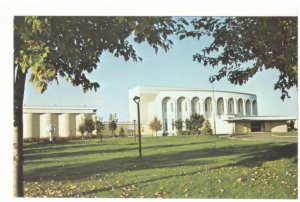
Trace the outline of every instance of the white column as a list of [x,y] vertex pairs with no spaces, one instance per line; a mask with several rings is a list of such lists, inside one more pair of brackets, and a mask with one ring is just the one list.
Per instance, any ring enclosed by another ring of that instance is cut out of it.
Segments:
[[34,137],[33,136],[33,129],[32,125],[33,117],[32,113],[24,113],[23,116],[23,139],[30,138]]
[[243,116],[247,116],[246,111],[246,102],[243,98],[242,100],[243,106]]
[[59,137],[70,137],[70,114],[66,113],[64,114],[59,115],[58,122],[59,120],[59,134],[58,132]]
[[76,136],[81,136],[81,134],[78,130],[79,126],[82,122],[84,118],[84,114],[77,114],[75,120],[76,118]]
[[40,119],[40,137],[43,138],[49,138],[50,132],[49,134],[48,127],[50,123],[51,125],[51,114],[49,113],[45,113],[47,114],[41,114]]
[[239,114],[238,107],[238,100],[236,99],[234,99],[234,106],[235,110],[234,108],[234,114],[238,114],[237,115]]
[[223,112],[224,115],[228,115],[228,100],[224,98],[223,97],[224,109],[224,114]]

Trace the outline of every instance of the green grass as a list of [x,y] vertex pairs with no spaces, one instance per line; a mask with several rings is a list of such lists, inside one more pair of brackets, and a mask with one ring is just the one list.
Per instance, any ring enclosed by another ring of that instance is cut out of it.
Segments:
[[104,139],[103,144],[96,140],[72,141],[64,143],[25,143],[24,184],[25,196],[34,197],[92,197],[117,198],[121,197],[138,198],[275,198],[293,199],[297,197],[297,143],[260,142],[223,139],[208,137],[188,137],[168,137],[142,138],[143,160],[138,160],[138,145],[133,138],[114,139]]

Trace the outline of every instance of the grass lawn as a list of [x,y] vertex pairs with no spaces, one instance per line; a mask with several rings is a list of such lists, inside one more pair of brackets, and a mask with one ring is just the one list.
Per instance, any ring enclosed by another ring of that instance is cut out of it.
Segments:
[[138,160],[138,144],[131,138],[104,139],[103,144],[96,140],[71,141],[63,143],[24,143],[24,150],[25,159],[24,166],[24,189],[26,197],[92,197],[117,198],[121,197],[138,198],[263,198],[276,198],[293,199],[297,198],[297,143],[266,142],[234,140],[209,137],[186,137],[168,137],[142,138],[143,160]]

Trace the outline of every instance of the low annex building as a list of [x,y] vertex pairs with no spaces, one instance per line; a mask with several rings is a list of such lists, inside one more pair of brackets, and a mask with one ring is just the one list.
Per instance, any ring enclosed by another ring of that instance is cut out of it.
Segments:
[[[157,133],[160,134],[176,135],[177,132],[174,124],[176,120],[181,120],[185,121],[191,114],[196,113],[203,115],[205,119],[209,120],[212,126],[213,131],[217,134],[240,134],[254,132],[287,132],[287,121],[297,119],[294,117],[268,116],[258,116],[258,103],[257,96],[254,94],[228,91],[217,91],[183,88],[151,87],[137,86],[129,90],[129,121],[131,122],[137,119],[137,111],[136,103],[132,100],[136,96],[140,97],[141,126],[142,130],[142,134],[146,135],[152,133],[149,127],[149,124],[155,116],[162,122],[162,130]],[[185,130],[185,125],[182,129]]]
[[49,138],[49,127],[55,130],[53,132],[53,137],[72,138],[76,137],[81,135],[77,130],[79,126],[84,118],[84,114],[88,114],[94,117],[96,116],[97,109],[88,107],[65,107],[35,106],[23,106],[23,139],[37,138]]

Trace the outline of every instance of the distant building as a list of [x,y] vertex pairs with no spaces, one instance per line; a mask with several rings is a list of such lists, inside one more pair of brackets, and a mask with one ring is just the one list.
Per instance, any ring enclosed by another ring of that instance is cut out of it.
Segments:
[[[148,126],[151,121],[156,116],[162,121],[163,129],[157,133],[161,135],[163,134],[176,135],[177,132],[174,124],[176,120],[181,120],[185,121],[193,113],[197,113],[202,115],[209,120],[215,133],[220,134],[240,134],[254,132],[287,132],[287,121],[297,119],[294,117],[270,116],[258,116],[258,105],[257,96],[253,94],[228,91],[216,91],[195,89],[179,88],[153,87],[148,87],[138,86],[129,90],[129,121],[132,122],[137,119],[137,108],[136,104],[133,100],[134,96],[139,96],[140,100],[141,122],[142,134],[146,135],[152,132]],[[184,126],[183,130],[185,130],[185,123]]]
[[77,131],[78,127],[81,123],[84,117],[84,114],[88,114],[94,117],[96,116],[97,109],[88,107],[61,107],[39,106],[23,106],[23,139],[37,138],[49,138],[49,130],[53,128],[53,137],[72,138],[76,136],[81,136],[81,134]]

